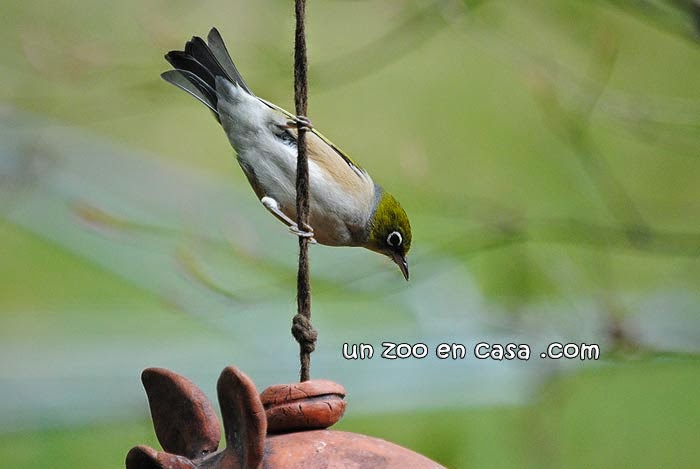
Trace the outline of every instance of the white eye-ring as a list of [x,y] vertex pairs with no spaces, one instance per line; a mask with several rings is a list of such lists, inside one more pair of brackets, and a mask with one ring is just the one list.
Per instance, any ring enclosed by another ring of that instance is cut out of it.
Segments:
[[399,246],[401,245],[403,240],[401,234],[397,231],[393,231],[388,235],[387,240],[387,244],[390,246],[394,247]]

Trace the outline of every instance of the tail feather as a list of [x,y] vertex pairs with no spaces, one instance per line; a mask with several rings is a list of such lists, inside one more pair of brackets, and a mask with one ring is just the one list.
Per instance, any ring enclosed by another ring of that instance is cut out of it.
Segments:
[[162,73],[161,77],[166,81],[190,94],[214,112],[216,118],[219,119],[216,107],[217,97],[216,92],[207,83],[191,72],[184,70],[169,70]]
[[207,38],[209,47],[214,55],[226,72],[228,76],[228,78],[245,90],[249,94],[254,95],[246,83],[235,65],[219,32],[216,28],[212,28],[209,33]]
[[196,36],[186,43],[186,44],[184,53],[192,57],[203,65],[214,77],[219,76],[224,76],[230,79],[225,71],[206,43],[202,38]]
[[175,68],[160,75],[166,81],[189,93],[213,111],[218,121],[219,118],[217,107],[219,96],[216,85],[217,77],[222,77],[241,87],[248,93],[253,95],[249,88],[238,71],[229,54],[221,35],[216,28],[212,28],[208,35],[208,43],[201,38],[196,36],[186,43],[184,51],[169,51],[164,58]]
[[210,68],[207,67],[193,56],[184,51],[170,51],[165,57],[168,62],[173,66],[175,70],[181,70],[190,72],[208,85],[213,89],[216,87],[215,76]]

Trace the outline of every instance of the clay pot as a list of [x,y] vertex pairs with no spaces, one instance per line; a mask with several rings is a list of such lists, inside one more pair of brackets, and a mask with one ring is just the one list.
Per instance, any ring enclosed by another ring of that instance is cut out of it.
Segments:
[[313,380],[300,383],[272,386],[259,395],[252,381],[237,368],[230,366],[223,370],[217,384],[217,389],[223,422],[226,446],[223,450],[217,451],[220,435],[220,425],[212,406],[204,394],[189,380],[171,371],[158,368],[145,369],[141,377],[147,393],[156,434],[164,452],[143,445],[132,448],[126,458],[126,469],[183,469],[206,468],[228,469],[243,468],[336,468],[380,468],[384,467],[413,468],[438,468],[442,466],[412,451],[380,439],[347,432],[325,430],[341,418],[345,409],[345,389],[339,384],[324,380]]

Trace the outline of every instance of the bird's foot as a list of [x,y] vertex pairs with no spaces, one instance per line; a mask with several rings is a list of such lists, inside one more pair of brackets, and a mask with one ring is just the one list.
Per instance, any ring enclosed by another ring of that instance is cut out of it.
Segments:
[[308,238],[311,244],[318,244],[314,237],[314,233],[312,228],[308,225],[304,225],[305,230],[299,229],[298,224],[294,224],[289,227],[289,231],[295,235],[301,237]]
[[317,241],[313,238],[314,234],[312,227],[305,223],[303,230],[299,229],[298,225],[281,210],[280,205],[273,197],[265,196],[261,198],[261,202],[272,214],[289,227],[290,232],[297,236],[302,237],[309,238],[310,243],[317,244]]
[[313,130],[313,125],[309,118],[303,115],[299,115],[287,121],[287,128],[295,128],[300,130],[309,131]]

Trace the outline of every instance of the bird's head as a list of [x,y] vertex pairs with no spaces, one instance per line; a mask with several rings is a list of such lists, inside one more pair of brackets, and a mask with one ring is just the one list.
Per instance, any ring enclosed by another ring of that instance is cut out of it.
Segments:
[[407,214],[394,197],[390,194],[383,191],[380,197],[373,215],[369,222],[368,238],[366,248],[388,256],[397,264],[406,280],[410,278],[406,257],[410,249],[412,240],[410,223]]

